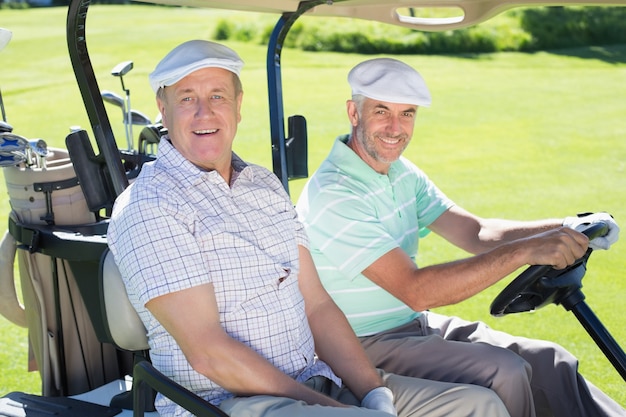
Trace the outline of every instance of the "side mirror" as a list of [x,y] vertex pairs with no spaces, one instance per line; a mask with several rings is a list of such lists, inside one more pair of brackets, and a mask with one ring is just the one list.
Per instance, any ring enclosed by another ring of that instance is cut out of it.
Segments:
[[114,190],[103,155],[96,156],[86,131],[81,129],[70,133],[66,138],[66,146],[89,210],[94,212],[98,218],[100,210],[104,209],[108,215],[113,205],[116,196]]
[[286,158],[288,179],[308,178],[308,138],[306,120],[304,116],[298,115],[288,117],[288,136],[286,139]]

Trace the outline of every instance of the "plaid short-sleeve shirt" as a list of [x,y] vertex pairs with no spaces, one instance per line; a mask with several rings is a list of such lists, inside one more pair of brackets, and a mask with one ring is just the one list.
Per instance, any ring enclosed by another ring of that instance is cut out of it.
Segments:
[[[289,376],[301,382],[315,375],[322,375],[342,384],[327,365],[315,357],[313,340],[304,309],[304,303],[297,280],[299,270],[298,245],[308,246],[308,240],[291,202],[277,177],[265,168],[245,163],[233,154],[234,179],[230,187],[217,172],[202,171],[185,159],[167,139],[160,142],[157,160],[144,166],[137,180],[117,198],[108,232],[108,243],[124,280],[130,300],[147,328],[153,363],[160,371],[215,404],[233,395],[192,369],[175,341],[144,306],[148,301],[159,296],[210,282],[214,286],[222,326],[230,336],[252,348]],[[185,415],[184,410],[161,396],[156,402],[161,415]]]

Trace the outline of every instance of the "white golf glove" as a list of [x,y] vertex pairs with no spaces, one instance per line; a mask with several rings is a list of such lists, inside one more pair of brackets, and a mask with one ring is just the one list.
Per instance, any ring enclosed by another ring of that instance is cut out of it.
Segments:
[[382,411],[391,415],[397,417],[397,412],[393,403],[393,393],[389,388],[385,387],[379,387],[368,392],[361,402],[361,406],[365,408]]
[[590,241],[589,247],[595,250],[599,249],[608,250],[612,244],[618,240],[620,229],[616,222],[610,214],[603,212],[600,213],[586,214],[579,217],[566,217],[563,222],[563,225],[578,231],[584,230],[589,225],[600,222],[606,223],[608,227],[608,232],[605,236],[597,237]]

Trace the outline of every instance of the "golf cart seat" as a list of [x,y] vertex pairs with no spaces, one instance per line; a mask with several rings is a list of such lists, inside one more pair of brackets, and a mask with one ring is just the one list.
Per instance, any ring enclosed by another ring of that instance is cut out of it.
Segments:
[[102,304],[102,318],[104,330],[104,334],[101,338],[103,343],[111,343],[121,350],[133,352],[134,360],[132,390],[128,393],[124,393],[112,399],[111,406],[129,409],[133,409],[133,416],[143,416],[145,412],[154,410],[154,399],[156,392],[160,392],[198,417],[229,417],[225,413],[212,404],[165,376],[152,365],[149,358],[149,346],[145,328],[136,311],[131,304],[128,298],[122,278],[110,251],[106,249],[102,255],[98,282]]
[[149,350],[149,348],[146,330],[137,313],[130,302],[128,298],[122,278],[111,253],[107,248],[103,254],[101,269],[100,285],[101,293],[103,300],[105,323],[105,330],[110,338],[109,342],[124,350],[136,352]]

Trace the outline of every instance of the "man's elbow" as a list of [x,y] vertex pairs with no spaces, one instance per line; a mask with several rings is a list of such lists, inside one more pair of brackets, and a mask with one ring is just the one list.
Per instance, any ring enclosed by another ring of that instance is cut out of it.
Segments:
[[438,307],[437,305],[433,305],[433,300],[427,297],[422,294],[410,294],[400,298],[404,303],[414,311],[419,312],[427,310],[431,308]]
[[185,356],[192,369],[197,372],[212,379],[212,376],[218,376],[222,372],[225,365],[228,361],[227,358],[232,355],[232,351],[224,348],[220,349],[215,343],[211,343],[210,347],[192,349],[191,351],[185,352]]
[[196,372],[203,375],[207,376],[216,374],[219,370],[219,360],[213,359],[208,355],[194,354],[188,356],[187,360],[192,369]]

